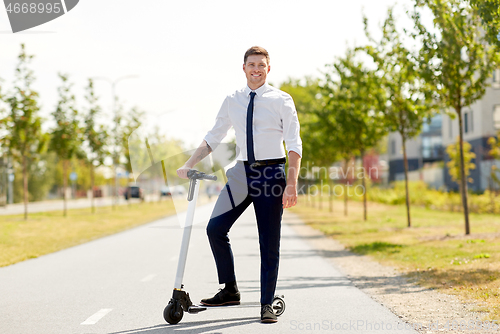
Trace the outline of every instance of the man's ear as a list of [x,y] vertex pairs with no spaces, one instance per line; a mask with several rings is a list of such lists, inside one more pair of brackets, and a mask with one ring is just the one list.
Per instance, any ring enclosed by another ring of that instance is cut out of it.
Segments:
[[245,73],[245,64],[243,64],[243,70]]
[[269,73],[271,68],[271,67],[269,64],[268,67],[267,73]]

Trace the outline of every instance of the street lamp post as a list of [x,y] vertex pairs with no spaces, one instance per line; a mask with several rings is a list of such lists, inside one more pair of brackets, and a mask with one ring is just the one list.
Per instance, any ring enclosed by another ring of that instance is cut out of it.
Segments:
[[[96,77],[92,79],[99,80],[104,80],[110,83],[112,87],[112,111],[115,117],[115,136],[117,135],[118,125],[118,112],[115,105],[116,99],[116,85],[121,81],[127,79],[137,78],[139,75],[126,75],[128,76],[123,76],[116,79],[112,80],[106,77]],[[114,191],[115,199],[113,203],[114,205],[118,205],[119,200],[118,191],[118,177],[117,173],[118,161],[118,151],[117,142],[115,142],[115,157],[113,157],[114,174],[115,180],[115,187]]]

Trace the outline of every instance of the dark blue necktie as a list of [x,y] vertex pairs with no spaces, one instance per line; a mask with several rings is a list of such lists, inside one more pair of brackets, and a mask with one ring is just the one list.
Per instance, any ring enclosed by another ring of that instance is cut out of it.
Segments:
[[247,159],[249,164],[251,164],[255,163],[254,147],[253,136],[253,125],[252,127],[253,122],[254,100],[256,93],[251,91],[250,96],[250,101],[248,105],[247,112],[247,124],[246,128],[247,150]]

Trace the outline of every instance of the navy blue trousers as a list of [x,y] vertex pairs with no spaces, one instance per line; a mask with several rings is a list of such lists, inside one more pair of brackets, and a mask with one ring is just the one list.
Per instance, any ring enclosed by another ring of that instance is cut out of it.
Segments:
[[259,238],[261,263],[261,304],[272,304],[274,296],[278,274],[281,222],[283,210],[282,199],[286,184],[284,164],[278,164],[269,166],[251,167],[239,162],[235,166],[227,171],[228,182],[220,194],[207,227],[207,233],[216,264],[220,284],[236,281],[233,257],[228,232],[238,218],[252,202],[253,203],[257,222]]

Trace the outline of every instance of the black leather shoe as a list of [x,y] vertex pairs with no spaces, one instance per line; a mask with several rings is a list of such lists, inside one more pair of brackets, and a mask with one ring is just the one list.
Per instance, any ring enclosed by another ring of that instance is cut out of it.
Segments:
[[238,290],[236,293],[232,293],[224,289],[221,289],[214,297],[206,299],[201,299],[201,304],[208,306],[212,306],[235,305],[239,305],[240,303],[240,294]]
[[261,322],[264,323],[273,323],[277,322],[277,317],[274,313],[272,306],[273,305],[268,304],[261,306]]

